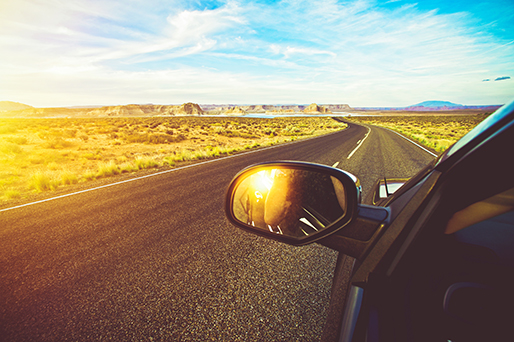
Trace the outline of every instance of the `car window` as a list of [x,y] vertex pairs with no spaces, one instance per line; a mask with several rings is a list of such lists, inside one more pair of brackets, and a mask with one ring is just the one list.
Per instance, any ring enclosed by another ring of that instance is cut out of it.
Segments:
[[447,225],[446,234],[453,234],[456,240],[463,243],[485,247],[494,252],[501,264],[510,265],[514,265],[514,249],[511,248],[514,244],[514,188],[491,197],[483,201],[477,202],[454,214]]
[[478,125],[472,130],[465,135],[451,147],[446,154],[447,157],[453,155],[470,141],[488,129],[497,122],[507,116],[510,112],[514,110],[514,101],[509,104],[504,106],[492,114]]
[[508,212],[478,223],[461,230],[454,234],[457,241],[469,244],[481,246],[485,247],[493,251],[499,259],[502,264],[514,266],[514,250],[512,247],[514,244],[514,212],[512,210]]
[[446,227],[445,234],[451,234],[459,231],[465,228],[485,220],[492,218],[510,211],[514,209],[514,188],[508,190],[481,201],[474,203],[463,209],[455,213],[448,222]]

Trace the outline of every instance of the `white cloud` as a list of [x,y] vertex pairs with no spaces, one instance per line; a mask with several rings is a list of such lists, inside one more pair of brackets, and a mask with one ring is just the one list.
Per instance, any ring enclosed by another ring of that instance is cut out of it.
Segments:
[[295,56],[296,55],[301,55],[305,56],[306,55],[310,56],[319,55],[328,55],[334,57],[337,55],[334,52],[326,50],[322,50],[314,48],[300,47],[296,47],[286,46],[284,47],[273,44],[270,47],[270,51],[275,54],[281,54],[287,59]]
[[[355,1],[342,4],[336,1],[283,1],[273,5],[231,1],[217,8],[205,9],[183,1],[129,2],[93,1],[38,1],[18,0],[0,4],[0,91],[7,100],[24,100],[19,98],[27,95],[29,105],[58,105],[66,99],[93,103],[154,102],[181,102],[180,96],[199,102],[320,102],[349,103],[353,105],[408,105],[429,98],[446,98],[458,103],[506,101],[514,93],[507,82],[480,82],[484,79],[514,74],[514,45],[512,40],[502,41],[483,28],[474,27],[473,15],[468,13],[440,14],[437,10],[421,11],[414,3],[387,10],[376,6],[374,1]],[[88,95],[91,100],[80,100]]]

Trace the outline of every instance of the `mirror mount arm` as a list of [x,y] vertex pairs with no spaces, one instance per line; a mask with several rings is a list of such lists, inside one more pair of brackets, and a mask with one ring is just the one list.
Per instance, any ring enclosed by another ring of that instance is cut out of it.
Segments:
[[388,208],[365,205],[359,205],[357,210],[358,216],[352,222],[342,229],[333,234],[322,239],[317,242],[325,246],[343,253],[362,261],[370,249],[382,234],[390,216]]

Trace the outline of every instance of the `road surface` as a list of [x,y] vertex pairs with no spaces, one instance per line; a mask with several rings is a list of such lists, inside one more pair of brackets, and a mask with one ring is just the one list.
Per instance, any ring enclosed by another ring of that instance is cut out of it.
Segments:
[[351,124],[346,130],[334,134],[203,163],[136,180],[31,205],[0,211],[0,341],[142,341],[165,340],[188,341],[214,340],[239,341],[310,341],[319,339],[324,325],[337,253],[317,244],[301,247],[292,247],[246,233],[230,225],[224,216],[223,205],[224,192],[231,179],[240,169],[257,162],[276,160],[299,160],[337,166],[358,176],[363,184],[364,202],[369,202],[370,190],[376,179],[383,177],[408,177],[413,175],[434,157],[396,134],[384,129]]

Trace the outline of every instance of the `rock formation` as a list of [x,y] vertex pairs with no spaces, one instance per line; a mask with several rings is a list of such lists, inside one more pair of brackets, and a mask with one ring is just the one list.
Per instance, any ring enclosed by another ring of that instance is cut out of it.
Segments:
[[28,105],[16,102],[8,101],[0,101],[0,111],[8,111],[21,110],[33,108],[33,107]]
[[319,106],[315,103],[313,103],[304,109],[304,113],[324,114],[326,114],[330,113],[332,112],[323,106]]
[[324,107],[333,112],[338,112],[352,110],[352,108],[347,104],[330,104],[326,105],[323,105]]
[[240,107],[238,106],[233,106],[235,107],[230,107],[227,109],[226,109],[224,113],[227,114],[239,114],[243,115],[247,113],[247,112]]
[[13,117],[71,117],[90,116],[94,117],[117,116],[142,116],[185,115],[201,115],[205,113],[198,104],[190,103],[185,103],[179,106],[173,105],[139,105],[135,104],[115,106],[108,106],[97,108],[36,108],[30,107],[26,109],[6,111],[2,112],[4,116],[7,115]]
[[190,103],[185,103],[183,104],[173,111],[176,115],[201,115],[204,113],[200,106],[197,104],[189,102]]

